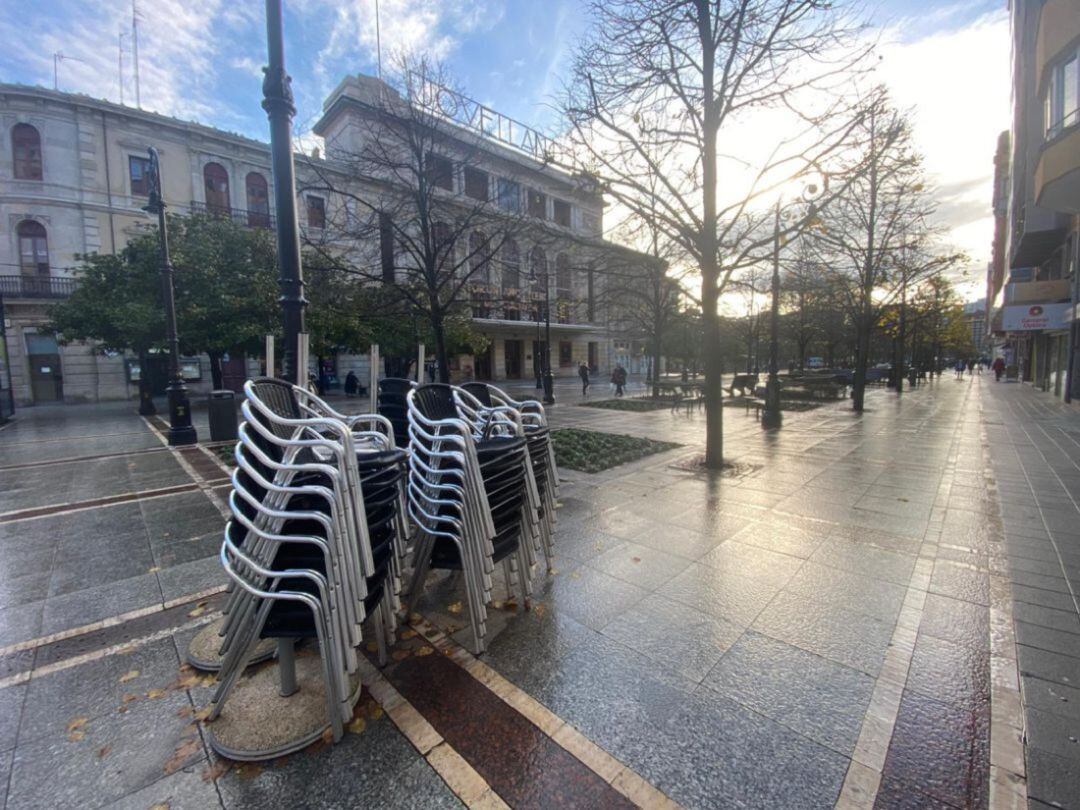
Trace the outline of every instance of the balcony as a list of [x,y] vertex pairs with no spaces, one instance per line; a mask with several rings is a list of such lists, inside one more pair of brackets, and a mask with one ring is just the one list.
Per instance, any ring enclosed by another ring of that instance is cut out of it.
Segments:
[[1034,181],[1035,200],[1039,206],[1059,211],[1080,214],[1080,126],[1074,125],[1048,141],[1043,147],[1036,167]]
[[79,282],[77,278],[44,276],[2,275],[0,279],[0,295],[9,299],[63,299],[69,297],[77,287]]
[[269,229],[275,229],[275,216],[267,212],[233,208],[227,208],[216,206],[209,206],[205,203],[191,200],[190,209],[191,214],[210,214],[229,218],[247,227]]
[[1014,282],[1005,285],[1005,304],[1009,305],[1016,304],[1052,303],[1069,300],[1071,296],[1071,281],[1067,279],[1044,281]]

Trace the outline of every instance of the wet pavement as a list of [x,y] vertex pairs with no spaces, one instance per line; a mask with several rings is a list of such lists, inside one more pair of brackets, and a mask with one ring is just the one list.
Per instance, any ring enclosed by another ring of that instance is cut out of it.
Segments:
[[688,807],[1022,807],[1025,787],[1032,807],[1080,804],[1080,616],[1075,597],[1080,572],[1080,413],[1024,386],[945,379],[902,397],[875,390],[861,418],[839,403],[788,416],[780,433],[763,433],[751,412],[725,409],[726,451],[735,469],[715,478],[686,468],[702,446],[702,413],[632,413],[577,407],[579,390],[561,385],[550,422],[679,442],[682,447],[594,475],[564,470],[554,573],[537,572],[531,611],[508,604],[491,612],[489,651],[478,660],[465,652],[459,583],[436,575],[414,609],[428,619],[406,634],[386,671],[366,677],[375,698],[345,741],[260,766],[221,764],[206,749],[196,719],[210,685],[180,667],[187,641],[215,612],[222,579],[216,558],[225,472],[200,450],[174,455],[127,404],[26,410],[0,433],[0,793],[0,809],[42,806],[391,806],[657,806],[664,801]]

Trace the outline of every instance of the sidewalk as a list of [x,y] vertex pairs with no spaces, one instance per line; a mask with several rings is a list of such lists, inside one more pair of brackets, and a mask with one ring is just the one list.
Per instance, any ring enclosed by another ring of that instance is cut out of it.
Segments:
[[0,778],[8,807],[57,806],[283,807],[300,805],[503,806],[867,807],[997,807],[1028,792],[1033,801],[1078,806],[1077,760],[1080,617],[1072,594],[1080,568],[1078,508],[1080,417],[1035,391],[985,379],[940,381],[903,396],[874,390],[861,417],[840,403],[786,416],[783,431],[768,434],[739,407],[725,410],[726,453],[737,473],[716,478],[686,471],[677,462],[702,451],[703,414],[631,413],[579,407],[560,389],[550,422],[680,442],[682,447],[595,475],[564,470],[554,575],[539,572],[533,610],[492,609],[489,652],[478,660],[463,651],[458,583],[436,577],[414,609],[426,617],[381,674],[369,673],[365,723],[335,748],[319,747],[260,767],[216,762],[203,745],[194,714],[207,700],[210,685],[179,670],[187,639],[215,615],[224,471],[200,450],[171,453],[147,424],[119,406],[24,410],[0,438]]

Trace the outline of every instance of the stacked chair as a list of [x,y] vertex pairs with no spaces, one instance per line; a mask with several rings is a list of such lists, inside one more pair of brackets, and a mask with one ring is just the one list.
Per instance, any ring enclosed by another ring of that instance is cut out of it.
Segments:
[[[405,515],[406,452],[395,448],[393,427],[378,415],[344,416],[305,390],[276,379],[248,380],[229,502],[231,513],[220,555],[231,585],[220,633],[220,683],[211,703],[209,742],[220,754],[237,759],[265,759],[298,750],[331,730],[335,742],[341,736],[359,694],[357,647],[362,641],[361,625],[370,618],[382,663],[393,631],[407,538]],[[241,679],[252,660],[264,654],[269,640],[276,649],[277,664]]]
[[[544,535],[553,517],[553,508],[547,508],[539,487],[523,409],[500,392],[481,399],[465,390],[440,383],[412,388],[407,394],[409,447],[408,510],[418,529],[413,558],[414,571],[410,593],[415,595],[430,568],[460,570],[464,577],[475,653],[482,654],[486,645],[487,604],[492,600],[492,575],[496,564],[502,561],[508,591],[517,583],[523,604],[528,604],[531,588],[531,574],[538,553],[550,555],[550,534]],[[555,471],[553,460],[545,457],[540,474],[545,480],[545,490],[553,507]],[[527,416],[533,430],[547,429],[542,407]]]
[[408,408],[406,400],[407,394],[416,384],[411,380],[400,378],[385,378],[378,381],[377,402],[376,411],[390,422],[393,427],[395,440],[398,446],[404,447],[408,441]]

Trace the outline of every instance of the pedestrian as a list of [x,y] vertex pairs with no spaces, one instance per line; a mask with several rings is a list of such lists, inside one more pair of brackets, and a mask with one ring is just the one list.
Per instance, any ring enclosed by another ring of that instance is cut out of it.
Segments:
[[992,367],[995,374],[995,381],[1000,382],[1005,371],[1006,365],[1003,357],[999,356],[993,361]]
[[623,388],[627,380],[627,373],[625,369],[621,364],[617,364],[611,375],[611,381],[615,386],[615,397],[623,397]]
[[344,387],[344,391],[347,398],[351,398],[357,395],[359,386],[359,381],[354,371],[350,370],[345,378]]
[[955,366],[955,378],[962,381],[965,370],[965,362],[961,359],[957,359]]
[[582,395],[583,397],[587,396],[588,389],[590,384],[588,366],[583,361],[579,365],[578,374],[582,384]]

